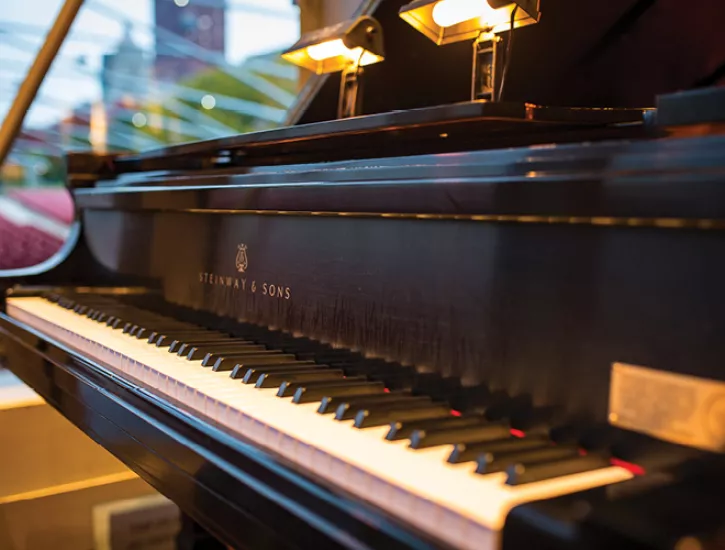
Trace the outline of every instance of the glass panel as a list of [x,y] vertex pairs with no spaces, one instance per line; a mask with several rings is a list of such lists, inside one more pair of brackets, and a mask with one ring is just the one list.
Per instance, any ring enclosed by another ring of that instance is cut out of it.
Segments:
[[[71,150],[92,150],[97,152],[140,151],[177,143],[222,137],[281,125],[298,92],[299,69],[283,61],[278,54],[298,39],[300,17],[294,0],[86,0],[26,117],[23,128],[0,172],[0,270],[34,265],[53,255],[68,234],[73,215],[72,202],[64,190],[64,153]],[[0,120],[4,118],[27,71],[62,5],[62,0],[0,1]]]

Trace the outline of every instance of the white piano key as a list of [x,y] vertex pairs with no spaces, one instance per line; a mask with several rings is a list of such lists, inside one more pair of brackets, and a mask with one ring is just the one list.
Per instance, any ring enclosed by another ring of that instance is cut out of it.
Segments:
[[269,449],[450,544],[465,549],[494,549],[500,547],[500,535],[506,516],[511,508],[524,502],[566,494],[629,479],[632,473],[616,466],[515,487],[505,485],[506,474],[476,475],[472,463],[452,465],[445,462],[451,448],[441,447],[420,451],[409,450],[405,441],[389,442],[384,439],[387,427],[356,430],[351,421],[339,422],[326,415],[316,414],[317,404],[294,405],[289,398],[276,398],[276,389],[259,389],[230,378],[228,372],[216,372],[201,366],[201,361],[188,361],[173,354],[39,298],[9,298],[7,308],[11,316],[61,341],[119,374],[194,413],[202,414],[263,447]]

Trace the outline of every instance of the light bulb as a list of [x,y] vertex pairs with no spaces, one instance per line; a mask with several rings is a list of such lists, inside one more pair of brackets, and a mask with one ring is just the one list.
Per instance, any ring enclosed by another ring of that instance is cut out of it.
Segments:
[[312,45],[307,48],[307,52],[310,58],[316,61],[320,61],[334,57],[341,56],[350,57],[350,50],[345,45],[341,39],[337,39],[318,44]]
[[439,26],[444,28],[452,26],[468,20],[485,16],[495,11],[486,0],[442,0],[433,7],[432,14],[433,21]]

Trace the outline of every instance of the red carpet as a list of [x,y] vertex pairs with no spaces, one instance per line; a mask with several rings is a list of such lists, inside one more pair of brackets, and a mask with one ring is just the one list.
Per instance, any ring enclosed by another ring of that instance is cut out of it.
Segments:
[[65,224],[72,223],[74,215],[72,200],[68,192],[64,189],[42,189],[38,190],[30,189],[19,189],[8,192],[8,197],[13,199],[21,203],[31,209],[55,219]]
[[12,190],[2,198],[0,205],[0,269],[15,269],[37,265],[53,256],[63,246],[63,235],[67,234],[68,227],[74,217],[72,200],[66,190],[58,189],[48,189],[28,190]]

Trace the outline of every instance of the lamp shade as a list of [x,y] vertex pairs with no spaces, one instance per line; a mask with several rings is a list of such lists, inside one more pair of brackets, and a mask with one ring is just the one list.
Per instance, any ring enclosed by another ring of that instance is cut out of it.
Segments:
[[383,38],[381,26],[377,20],[366,15],[353,20],[349,20],[303,35],[298,42],[282,54],[283,58],[294,64],[311,70],[318,74],[328,73],[340,71],[351,65],[365,66],[384,60]]
[[539,0],[520,0],[513,2],[509,0],[415,0],[401,7],[399,14],[401,18],[437,44],[442,45],[477,38],[482,32],[499,33],[510,29],[512,15],[515,9],[514,24],[516,28],[536,23],[540,20]]

